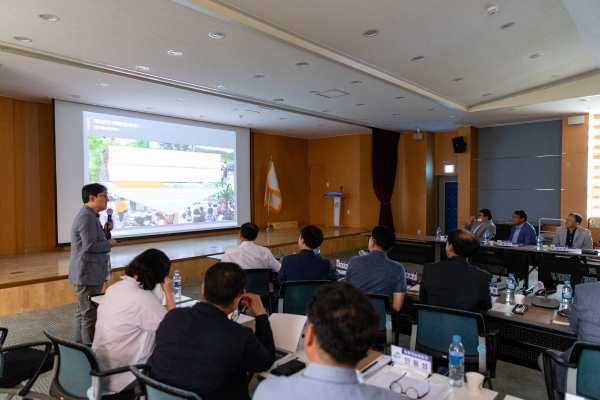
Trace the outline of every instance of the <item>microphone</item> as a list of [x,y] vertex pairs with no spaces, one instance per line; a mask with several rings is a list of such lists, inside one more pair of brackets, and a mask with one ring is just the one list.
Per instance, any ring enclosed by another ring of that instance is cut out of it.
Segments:
[[[107,223],[108,223],[112,222],[112,218],[113,210],[112,208],[108,208],[106,211],[107,215]],[[111,239],[112,235],[111,234],[110,228],[109,230],[107,225],[105,235],[107,239]]]
[[535,285],[527,289],[525,289],[524,288],[523,293],[526,297],[529,294],[536,292],[537,292],[544,289],[544,285],[543,282],[539,281],[535,284]]
[[106,211],[108,217],[107,222],[111,222],[112,220],[113,209],[109,208]]

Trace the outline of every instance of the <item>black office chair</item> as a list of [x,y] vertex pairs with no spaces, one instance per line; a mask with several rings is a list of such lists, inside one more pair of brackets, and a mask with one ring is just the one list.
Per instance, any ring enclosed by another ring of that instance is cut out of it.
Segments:
[[600,374],[600,345],[583,342],[576,342],[572,347],[567,363],[552,350],[546,350],[543,354],[543,358],[544,376],[549,400],[555,400],[554,387],[554,374],[552,366],[555,363],[567,368],[565,376],[565,383],[566,393],[572,394],[589,399],[600,400],[600,385],[598,381]]
[[[16,395],[26,398],[45,400],[53,399],[51,397],[31,390],[39,375],[51,370],[53,366],[53,359],[51,355],[52,343],[45,341],[33,342],[4,347],[3,345],[8,334],[8,329],[0,327],[0,394],[7,394],[6,400],[9,400]],[[38,349],[40,346],[44,350]]]
[[393,343],[392,316],[390,301],[388,296],[373,294],[367,294],[372,301],[379,315],[379,320],[378,337],[375,344],[379,345],[383,344],[384,352],[385,353],[386,348]]
[[312,280],[310,281],[286,281],[281,284],[279,296],[278,311],[280,313],[303,315],[307,315],[307,307],[310,300],[320,286],[328,282],[325,280]]
[[491,378],[495,378],[498,344],[498,330],[488,332],[485,327],[483,316],[478,313],[420,304],[413,304],[413,323],[410,348],[433,357],[433,367],[447,366],[448,358],[448,351],[453,335],[459,335],[465,350],[465,370],[474,370],[484,375],[490,389],[493,389]]
[[131,366],[130,369],[137,379],[141,390],[141,396],[147,400],[202,400],[197,394],[170,386],[159,382],[145,375],[135,366]]
[[246,288],[247,292],[255,294],[261,297],[263,304],[270,315],[273,311],[273,286],[271,280],[271,270],[264,268],[257,268],[255,269],[244,269],[247,279]]

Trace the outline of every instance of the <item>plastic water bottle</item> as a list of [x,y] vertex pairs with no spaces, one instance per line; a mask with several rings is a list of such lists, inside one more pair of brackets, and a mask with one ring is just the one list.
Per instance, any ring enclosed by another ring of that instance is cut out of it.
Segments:
[[457,335],[453,335],[453,341],[449,348],[449,382],[451,386],[456,387],[463,387],[464,383],[464,348],[461,342],[461,336]]
[[436,231],[436,239],[439,240],[441,239],[441,234],[442,232],[440,227],[438,227]]
[[489,245],[489,243],[490,235],[488,231],[486,230],[484,234],[484,245]]
[[563,310],[569,309],[571,307],[573,294],[573,290],[571,286],[569,281],[565,281],[562,290],[562,300],[560,305],[560,309]]
[[515,304],[515,297],[516,281],[513,273],[509,273],[506,282],[506,304]]
[[320,257],[320,248],[318,248],[314,250],[315,255]]
[[543,244],[544,240],[541,234],[537,238],[536,242],[537,246],[536,249],[540,251],[543,250]]
[[182,301],[181,300],[181,277],[179,271],[180,270],[176,270],[174,274],[173,281],[173,294],[176,302]]

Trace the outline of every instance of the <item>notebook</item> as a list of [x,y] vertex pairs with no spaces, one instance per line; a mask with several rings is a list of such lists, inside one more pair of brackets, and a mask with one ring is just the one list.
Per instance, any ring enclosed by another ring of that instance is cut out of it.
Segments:
[[274,313],[269,318],[274,340],[276,351],[276,360],[271,368],[274,368],[288,361],[294,357],[305,325],[307,320],[306,316],[292,314]]

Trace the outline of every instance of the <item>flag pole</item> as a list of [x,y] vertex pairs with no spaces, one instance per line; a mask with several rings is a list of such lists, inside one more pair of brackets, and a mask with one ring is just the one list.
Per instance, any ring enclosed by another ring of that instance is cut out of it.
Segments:
[[[267,195],[267,201],[268,219],[266,229],[267,232],[270,232],[274,230],[274,229],[270,222],[270,198],[271,194],[269,192]],[[268,171],[269,173],[272,163],[272,157],[271,155],[270,159]],[[268,178],[269,180],[268,173],[267,178],[267,186],[268,184]]]

